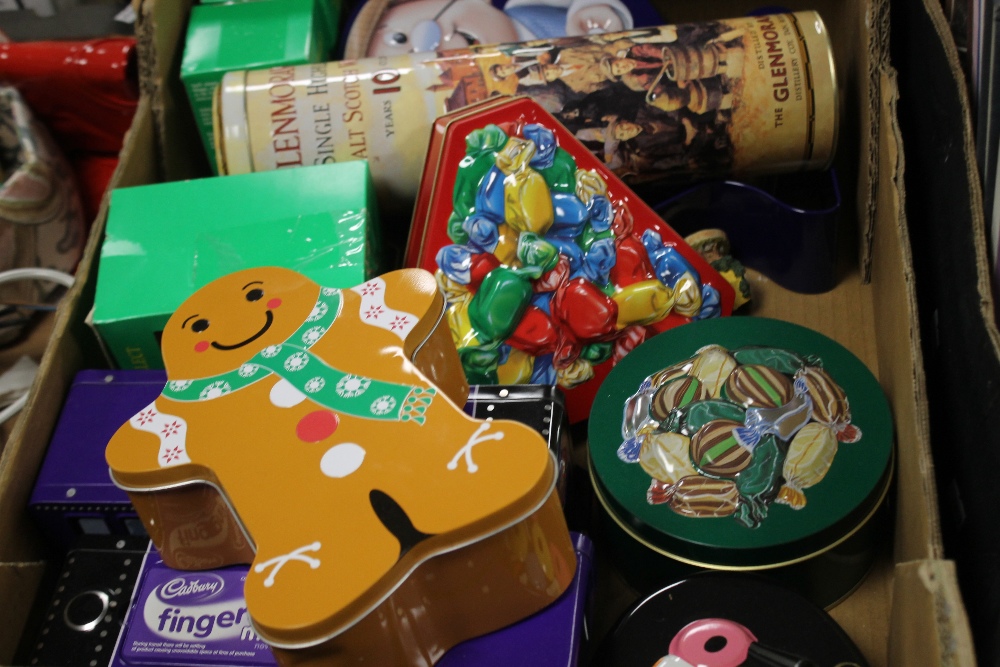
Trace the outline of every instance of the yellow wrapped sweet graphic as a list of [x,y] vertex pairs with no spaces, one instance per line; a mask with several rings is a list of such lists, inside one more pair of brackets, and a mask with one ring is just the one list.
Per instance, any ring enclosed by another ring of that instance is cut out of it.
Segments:
[[534,357],[521,350],[512,347],[506,361],[498,366],[498,376],[500,384],[526,384],[530,382],[531,375],[534,361]]
[[559,386],[565,386],[570,387],[579,385],[594,377],[594,372],[592,363],[584,359],[578,358],[566,367],[557,369],[557,379]]
[[675,484],[682,478],[699,474],[693,465],[689,453],[691,439],[679,433],[661,432],[648,434],[642,441],[639,457],[639,462],[644,471],[655,479],[668,484]]
[[455,302],[447,311],[447,318],[449,329],[458,348],[476,345],[479,343],[477,332],[473,329],[468,312],[469,298]]
[[737,363],[723,346],[715,345],[710,345],[699,350],[694,360],[689,374],[697,378],[703,385],[711,397],[716,398],[720,396],[723,388],[730,374],[736,368]]
[[471,294],[467,286],[449,277],[439,269],[434,274],[435,280],[441,292],[449,304],[454,304],[471,298]]
[[635,283],[624,287],[610,297],[618,305],[617,326],[620,329],[630,325],[644,325],[659,321],[666,316],[674,305],[673,291],[667,286],[658,280],[654,279]]
[[604,179],[594,170],[588,170],[578,169],[575,174],[576,182],[575,194],[585,205],[589,205],[594,196],[599,195],[606,196],[607,192],[607,185]]
[[678,279],[674,286],[674,308],[677,313],[689,317],[693,317],[697,315],[701,308],[702,304],[702,298],[700,284],[690,273],[686,273]]
[[780,490],[776,501],[798,510],[805,506],[806,500],[803,490],[817,484],[824,478],[832,464],[838,449],[838,443],[835,432],[831,427],[817,422],[810,422],[801,429],[791,441],[783,468],[782,474],[786,481]]
[[498,242],[493,254],[502,265],[513,265],[517,257],[517,250],[520,233],[509,225],[501,223],[498,227]]
[[548,231],[554,221],[554,210],[549,190],[544,178],[536,171],[527,166],[535,152],[534,143],[517,137],[511,137],[501,153],[497,154],[496,165],[506,176],[504,180],[504,208],[505,220],[510,227],[519,232],[528,231],[543,235]]

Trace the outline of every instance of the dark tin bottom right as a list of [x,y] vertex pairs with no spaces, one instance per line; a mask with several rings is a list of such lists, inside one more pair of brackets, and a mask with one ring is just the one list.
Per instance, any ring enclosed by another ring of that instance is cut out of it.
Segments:
[[720,572],[703,572],[661,589],[641,599],[625,612],[598,648],[591,667],[867,667],[868,663],[849,637],[825,611],[800,595],[756,575]]

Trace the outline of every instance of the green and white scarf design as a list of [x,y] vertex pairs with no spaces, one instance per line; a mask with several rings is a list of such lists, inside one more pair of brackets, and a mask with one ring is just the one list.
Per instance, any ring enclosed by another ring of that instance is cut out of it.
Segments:
[[344,372],[331,366],[310,351],[311,347],[322,338],[339,315],[343,304],[340,289],[322,288],[316,306],[303,324],[283,343],[264,348],[238,369],[214,376],[193,380],[169,381],[162,392],[163,396],[175,401],[188,402],[211,400],[241,389],[276,374],[313,401],[336,412],[364,418],[388,421],[411,421],[421,424],[436,392],[434,388],[393,383]]

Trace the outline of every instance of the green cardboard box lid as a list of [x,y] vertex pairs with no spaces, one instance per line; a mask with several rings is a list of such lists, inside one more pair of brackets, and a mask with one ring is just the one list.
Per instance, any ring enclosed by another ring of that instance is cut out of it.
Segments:
[[99,266],[92,321],[112,358],[123,368],[162,368],[156,335],[171,313],[193,292],[215,278],[246,267],[273,265],[295,269],[326,287],[351,287],[380,272],[376,202],[366,161],[351,162],[114,189]]
[[337,14],[329,0],[253,0],[240,2],[196,5],[192,7],[180,71],[182,78],[206,72],[224,72],[236,69],[249,69],[296,61],[315,61],[327,58],[337,30]]
[[251,0],[240,2],[196,5],[191,9],[180,71],[205,150],[214,171],[218,174],[213,135],[212,101],[215,89],[225,73],[231,71],[320,62],[327,60],[336,40],[339,18],[339,3],[334,0]]

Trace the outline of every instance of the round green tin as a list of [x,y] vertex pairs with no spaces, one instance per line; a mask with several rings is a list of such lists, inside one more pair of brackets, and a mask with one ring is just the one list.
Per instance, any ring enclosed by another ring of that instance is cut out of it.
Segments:
[[879,532],[872,520],[885,499],[893,468],[893,430],[888,403],[875,377],[856,356],[832,339],[802,326],[765,318],[735,317],[699,321],[664,332],[642,344],[620,361],[600,386],[589,420],[589,456],[595,492],[604,511],[618,566],[627,578],[644,586],[668,582],[697,568],[770,571],[825,607],[837,601],[858,584],[870,566]]

